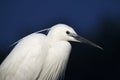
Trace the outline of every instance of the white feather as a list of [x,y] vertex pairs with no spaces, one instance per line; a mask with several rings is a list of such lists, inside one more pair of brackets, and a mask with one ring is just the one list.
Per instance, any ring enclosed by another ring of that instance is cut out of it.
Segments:
[[[34,33],[30,35],[29,35],[26,37],[25,37],[19,41],[19,42],[11,52],[1,65],[0,68],[0,80],[35,80],[35,79],[38,75],[42,67],[43,62],[43,58],[44,58],[46,54],[43,52],[42,52],[44,48],[43,44],[46,37],[44,34],[40,34]],[[43,53],[45,54],[42,54]]]
[[43,68],[41,72],[40,77],[39,76],[38,80],[56,80],[61,76],[64,71],[67,64],[67,59],[68,61],[69,54],[71,50],[71,45],[66,41],[59,41],[57,42],[56,42],[53,44],[49,50],[48,55],[46,58],[45,62],[44,63]]
[[69,55],[71,48],[71,46],[69,42],[67,42],[67,37],[69,41],[70,40],[74,40],[74,39],[67,35],[66,36],[66,31],[69,30],[75,33],[75,31],[71,28],[66,25],[61,24],[54,26],[51,28],[45,29],[41,31],[50,30],[47,36],[38,32],[42,32],[40,31],[38,31],[29,35],[18,41],[18,43],[8,56],[3,62],[0,67],[0,80],[56,80],[61,76],[65,69]]

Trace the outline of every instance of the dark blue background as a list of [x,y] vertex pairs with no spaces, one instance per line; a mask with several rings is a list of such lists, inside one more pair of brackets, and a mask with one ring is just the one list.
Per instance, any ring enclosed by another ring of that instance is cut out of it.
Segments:
[[68,65],[66,72],[65,80],[108,80],[112,79],[113,80],[117,80],[119,78],[120,70],[119,53],[120,53],[119,49],[120,41],[120,1],[118,0],[0,0],[0,37],[1,35],[0,44],[0,63],[7,56],[12,49],[14,47],[10,47],[8,46],[23,37],[33,32],[46,28],[50,27],[58,23],[63,23],[71,26],[76,30],[78,34],[83,36],[88,39],[98,44],[104,48],[104,51],[95,48],[85,44],[81,44],[70,42],[73,46],[72,53],[71,53]]

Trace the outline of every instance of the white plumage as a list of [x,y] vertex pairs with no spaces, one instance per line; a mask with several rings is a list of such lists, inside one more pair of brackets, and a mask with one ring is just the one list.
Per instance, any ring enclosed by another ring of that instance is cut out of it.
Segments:
[[15,47],[10,53],[7,57],[3,62],[0,67],[0,80],[56,80],[61,76],[62,76],[64,71],[66,67],[67,62],[69,57],[69,54],[71,50],[71,46],[69,42],[68,41],[84,42],[87,43],[87,42],[92,45],[100,48],[100,47],[89,41],[90,42],[84,40],[87,40],[81,37],[79,39],[78,36],[74,30],[70,27],[64,24],[59,24],[50,28],[48,35],[46,35],[36,32],[29,35],[21,39]]

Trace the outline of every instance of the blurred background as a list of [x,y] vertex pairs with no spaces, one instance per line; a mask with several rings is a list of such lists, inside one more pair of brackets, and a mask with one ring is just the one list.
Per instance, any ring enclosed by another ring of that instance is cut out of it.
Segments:
[[71,52],[66,72],[65,79],[66,80],[120,80],[120,50],[119,52],[120,46],[120,0],[0,0],[0,53],[0,64],[4,59],[10,52],[13,48],[15,46],[9,47],[11,44],[25,36],[29,35],[33,32],[46,28],[48,28],[54,25],[59,23],[63,23],[68,25],[72,27],[76,30],[78,34],[86,38],[87,39],[92,41],[104,48],[104,50],[103,51],[88,45],[84,44],[80,44],[71,42],[73,46],[72,52]]

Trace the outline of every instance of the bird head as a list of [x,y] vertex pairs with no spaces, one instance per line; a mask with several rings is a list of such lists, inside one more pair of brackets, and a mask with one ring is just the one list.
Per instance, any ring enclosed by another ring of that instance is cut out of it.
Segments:
[[60,41],[60,40],[63,41],[71,41],[83,43],[89,44],[100,49],[103,49],[101,47],[90,41],[78,35],[73,28],[65,24],[58,24],[56,25],[51,28],[50,29],[50,30],[47,36],[53,40]]

